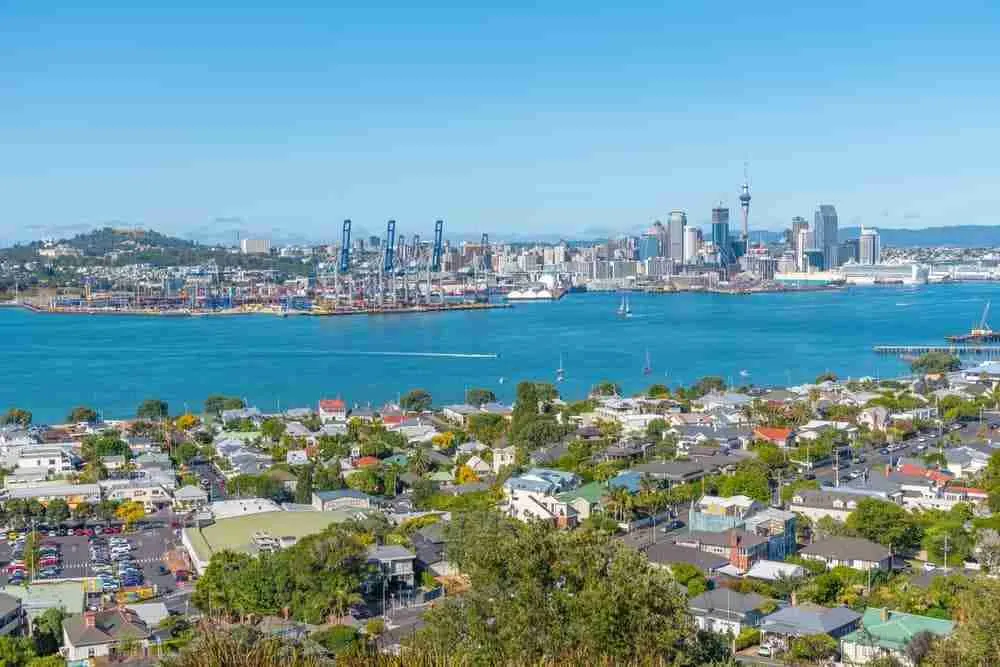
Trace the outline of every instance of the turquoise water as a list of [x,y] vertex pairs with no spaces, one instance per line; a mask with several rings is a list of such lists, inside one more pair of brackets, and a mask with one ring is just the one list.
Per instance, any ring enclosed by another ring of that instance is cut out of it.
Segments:
[[[187,318],[43,315],[16,309],[0,309],[2,376],[0,380],[0,409],[15,405],[31,410],[38,422],[62,421],[72,405],[87,404],[103,411],[105,417],[131,417],[138,403],[149,396],[166,399],[173,411],[198,408],[210,392],[243,396],[263,410],[315,404],[320,397],[341,396],[350,403],[379,404],[417,386],[430,390],[438,403],[461,401],[465,387],[489,386],[504,400],[510,400],[520,379],[553,380],[561,353],[566,372],[561,390],[566,397],[581,397],[596,380],[611,379],[634,392],[654,382],[687,383],[705,374],[718,374],[737,382],[772,384],[807,381],[828,368],[842,376],[889,375],[905,370],[900,361],[871,353],[875,344],[942,343],[943,335],[966,331],[979,316],[987,298],[1000,302],[1000,285],[983,283],[913,287],[852,288],[840,291],[734,297],[707,294],[631,295],[632,318],[624,321],[615,315],[620,297],[613,294],[571,294],[557,303],[519,304],[513,309],[440,314],[326,318],[250,316]],[[498,353],[500,358],[393,356],[395,352]],[[653,373],[642,374],[648,350]]]

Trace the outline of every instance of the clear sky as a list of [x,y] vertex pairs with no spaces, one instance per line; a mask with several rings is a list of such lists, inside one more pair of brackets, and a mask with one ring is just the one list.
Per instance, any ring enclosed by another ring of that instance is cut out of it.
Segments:
[[483,8],[469,4],[320,6],[273,3],[277,8],[178,1],[157,9],[144,2],[90,4],[0,0],[0,241],[66,234],[113,220],[188,235],[206,235],[234,227],[321,239],[334,239],[345,216],[373,232],[395,217],[402,233],[430,236],[434,218],[444,218],[449,231],[578,235],[640,228],[678,207],[702,224],[720,198],[734,209],[745,161],[749,161],[752,193],[751,228],[781,229],[822,202],[837,205],[842,225],[923,226],[1000,223],[1000,2],[868,2],[852,7],[817,9],[794,3],[662,2],[625,8],[578,2]]

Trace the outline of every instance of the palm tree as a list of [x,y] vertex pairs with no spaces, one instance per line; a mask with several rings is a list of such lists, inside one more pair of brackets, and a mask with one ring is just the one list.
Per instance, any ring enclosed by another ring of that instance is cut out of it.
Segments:
[[627,513],[631,511],[633,504],[633,498],[626,488],[622,487],[617,487],[610,490],[606,496],[606,505],[620,521],[624,521]]
[[424,474],[430,467],[430,461],[428,453],[426,449],[422,447],[417,447],[408,459],[408,466],[411,472],[418,475]]
[[347,615],[351,606],[359,604],[363,601],[361,596],[355,591],[339,586],[331,592],[330,604],[332,613],[339,619]]

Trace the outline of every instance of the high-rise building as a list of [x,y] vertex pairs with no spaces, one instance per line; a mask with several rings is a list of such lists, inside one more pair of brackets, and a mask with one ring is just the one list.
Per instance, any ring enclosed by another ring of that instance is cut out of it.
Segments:
[[789,239],[790,248],[794,256],[798,256],[800,251],[798,246],[799,232],[804,229],[809,229],[809,223],[803,218],[799,216],[792,217],[791,226],[791,235]]
[[880,235],[876,228],[866,228],[862,226],[859,241],[859,263],[865,265],[875,265],[880,263],[881,255]]
[[809,266],[806,253],[815,249],[815,234],[807,228],[799,230],[798,236],[796,242],[796,256],[795,254],[796,265],[799,271],[807,271]]
[[744,169],[744,182],[741,189],[741,193],[739,197],[742,214],[742,221],[743,225],[741,238],[744,248],[744,253],[740,253],[741,255],[745,253],[749,245],[749,235],[748,220],[751,197],[749,189],[747,169],[746,163]]
[[684,233],[687,223],[686,213],[682,211],[676,210],[670,212],[667,224],[669,244],[669,249],[664,254],[678,264],[683,263],[684,249]]
[[240,244],[242,254],[270,254],[270,241],[267,239],[241,239]]
[[726,265],[733,263],[730,241],[729,228],[729,209],[720,206],[712,209],[712,218],[711,239],[720,255],[719,260],[721,264]]
[[701,229],[694,226],[689,226],[685,229],[684,236],[684,255],[683,260],[684,264],[694,264],[697,260],[701,249],[702,241]]
[[837,267],[839,258],[838,219],[834,205],[820,205],[814,215],[813,231],[815,235],[816,249],[821,250],[824,256],[824,268],[830,270]]
[[660,256],[666,256],[669,251],[669,235],[668,230],[661,221],[658,220],[654,222],[649,231],[655,234],[659,240]]
[[639,246],[639,260],[644,261],[651,258],[663,256],[660,237],[656,228],[650,228],[640,237]]
[[858,263],[860,258],[859,247],[859,239],[847,239],[838,246],[838,267],[848,263]]

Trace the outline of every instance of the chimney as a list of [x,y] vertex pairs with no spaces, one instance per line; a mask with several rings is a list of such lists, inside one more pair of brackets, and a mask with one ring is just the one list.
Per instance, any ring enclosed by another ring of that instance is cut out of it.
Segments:
[[84,623],[85,627],[90,628],[96,628],[96,612],[88,611],[83,613],[84,619]]

